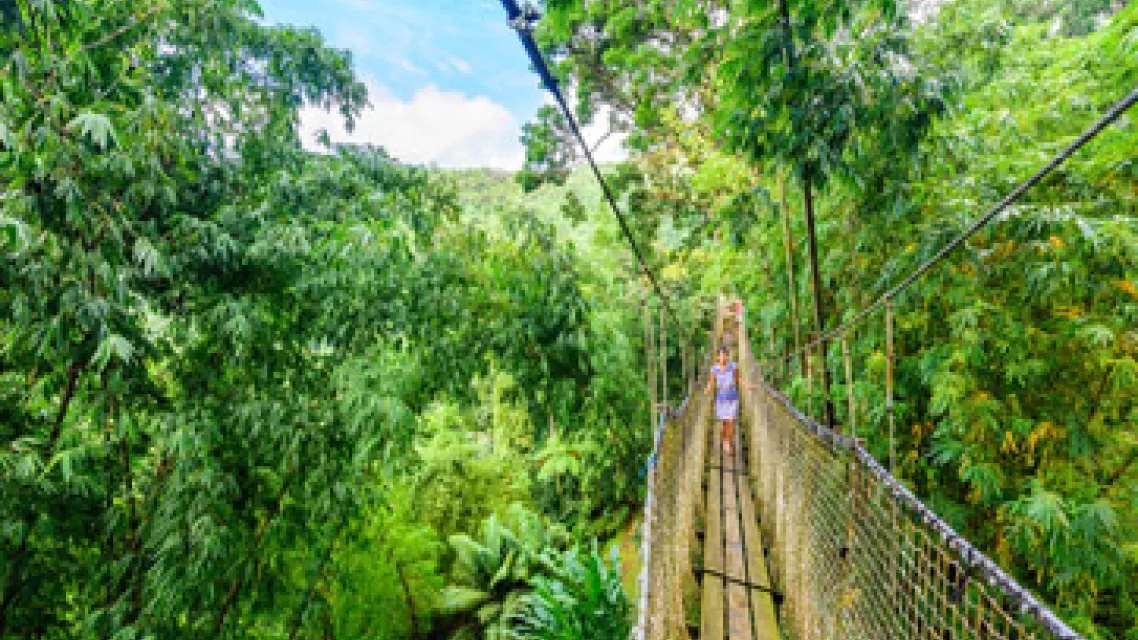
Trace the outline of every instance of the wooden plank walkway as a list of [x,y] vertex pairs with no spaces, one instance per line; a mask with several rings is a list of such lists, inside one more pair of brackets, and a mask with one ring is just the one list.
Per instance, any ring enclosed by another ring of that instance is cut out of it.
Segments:
[[[749,486],[744,481],[740,486],[740,508],[745,538],[748,542],[748,576],[751,583],[773,587],[767,566]],[[751,590],[751,604],[753,619],[756,630],[756,637],[763,640],[780,638],[774,599],[770,592],[756,588]],[[737,459],[741,465],[743,457],[737,447],[736,452]]]
[[[707,490],[705,506],[705,527],[703,565],[705,569],[722,571],[723,567],[724,540],[723,535],[723,514],[721,506],[722,474],[720,468],[723,459],[722,446],[716,433],[710,433],[708,443],[708,453],[709,467],[707,473]],[[724,639],[724,580],[717,576],[705,573],[702,581],[703,591],[700,640],[720,640]]]
[[771,586],[756,519],[741,444],[742,425],[737,425],[732,455],[728,457],[724,455],[717,421],[709,420],[708,446],[707,491],[705,505],[704,567],[700,640],[776,640],[780,639],[773,597],[764,588],[750,588],[746,585]]

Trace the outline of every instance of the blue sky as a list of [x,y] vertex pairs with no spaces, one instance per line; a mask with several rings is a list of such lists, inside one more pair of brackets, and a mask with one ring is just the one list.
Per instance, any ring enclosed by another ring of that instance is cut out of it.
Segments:
[[[455,167],[484,166],[518,169],[523,154],[519,140],[521,125],[529,120],[546,99],[498,0],[260,0],[267,22],[317,27],[332,46],[351,50],[358,74],[368,83],[372,106],[354,132],[345,132],[336,117],[310,108],[301,114],[305,136],[311,145],[318,130],[326,129],[334,140],[381,144],[400,159],[415,163]],[[600,155],[612,155],[611,147]]]
[[374,77],[403,99],[410,99],[417,90],[430,83],[473,96],[485,96],[504,106],[518,119],[529,118],[541,102],[540,91],[515,35],[506,23],[505,13],[497,0],[261,0],[267,21],[317,27],[333,46],[351,49],[359,72]]

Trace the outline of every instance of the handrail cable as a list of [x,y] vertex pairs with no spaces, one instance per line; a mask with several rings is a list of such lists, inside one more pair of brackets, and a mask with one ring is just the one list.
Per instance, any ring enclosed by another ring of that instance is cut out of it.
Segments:
[[538,17],[536,11],[528,2],[524,10],[516,0],[500,0],[507,13],[510,24],[516,32],[545,88],[552,94],[582,150],[595,178],[601,187],[604,195],[618,222],[624,236],[670,317],[676,325],[680,326],[678,319],[652,270],[639,247],[608,183],[600,171],[589,146],[576,120],[532,35],[532,24]]
[[1100,119],[1032,176],[1023,182],[984,215],[974,221],[961,233],[901,281],[883,294],[873,303],[837,327],[823,334],[794,352],[766,360],[763,364],[788,361],[814,347],[824,343],[845,332],[885,306],[887,302],[895,298],[967,240],[971,236],[987,224],[1094,138],[1138,102],[1138,88],[1118,102]]

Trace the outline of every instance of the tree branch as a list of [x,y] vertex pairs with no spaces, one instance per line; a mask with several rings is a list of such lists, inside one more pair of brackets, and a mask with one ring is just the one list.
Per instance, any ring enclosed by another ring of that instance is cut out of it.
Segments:
[[[29,550],[29,540],[34,523],[34,517],[26,521],[24,533],[16,551],[9,561],[11,567],[7,583],[0,601],[0,636],[2,636],[7,625],[7,612],[19,592],[22,581],[18,574],[23,560]],[[86,366],[86,361],[75,360],[70,367],[66,384],[54,424],[45,451],[46,457],[50,460],[62,430],[62,425],[67,415],[76,390],[79,375]]]
[[85,44],[77,51],[75,55],[81,55],[89,51],[103,46],[123,35],[136,27],[143,21],[165,6],[161,3],[154,5],[140,15],[132,17],[131,21],[121,26],[117,29],[105,35],[101,38],[91,43]]
[[69,370],[66,385],[57,414],[56,420],[50,434],[46,451],[47,457],[51,456],[62,430],[62,425],[66,417],[76,389],[79,375],[86,366],[86,361],[75,360]]
[[606,133],[597,140],[590,150],[590,154],[595,154],[598,148],[603,144],[605,140],[612,136],[615,130],[610,126]]
[[[253,560],[262,538],[269,525],[279,513],[283,500],[291,481],[291,474],[285,480],[274,499],[270,513],[261,521],[250,545],[249,559]],[[214,622],[211,637],[218,637],[223,624],[230,611],[240,591],[243,581],[243,576],[239,574],[234,579],[226,594],[225,598]]]
[[[311,577],[300,607],[299,607],[295,616],[293,627],[289,636],[289,640],[296,640],[298,634],[303,624],[303,620],[309,606],[312,597],[316,589],[317,582],[323,573],[325,568],[333,553],[335,545],[342,529],[343,519],[341,519],[340,524],[336,529],[323,556]],[[412,637],[418,637],[417,634]]]

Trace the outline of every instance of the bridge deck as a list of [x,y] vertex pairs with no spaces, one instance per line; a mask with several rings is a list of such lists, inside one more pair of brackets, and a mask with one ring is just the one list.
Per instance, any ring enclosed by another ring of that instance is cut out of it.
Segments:
[[705,505],[704,566],[700,640],[778,640],[779,634],[772,595],[760,587],[771,585],[762,546],[758,531],[740,435],[742,428],[736,428],[736,439],[731,457],[724,454],[717,421],[709,421],[708,446],[707,491]]

